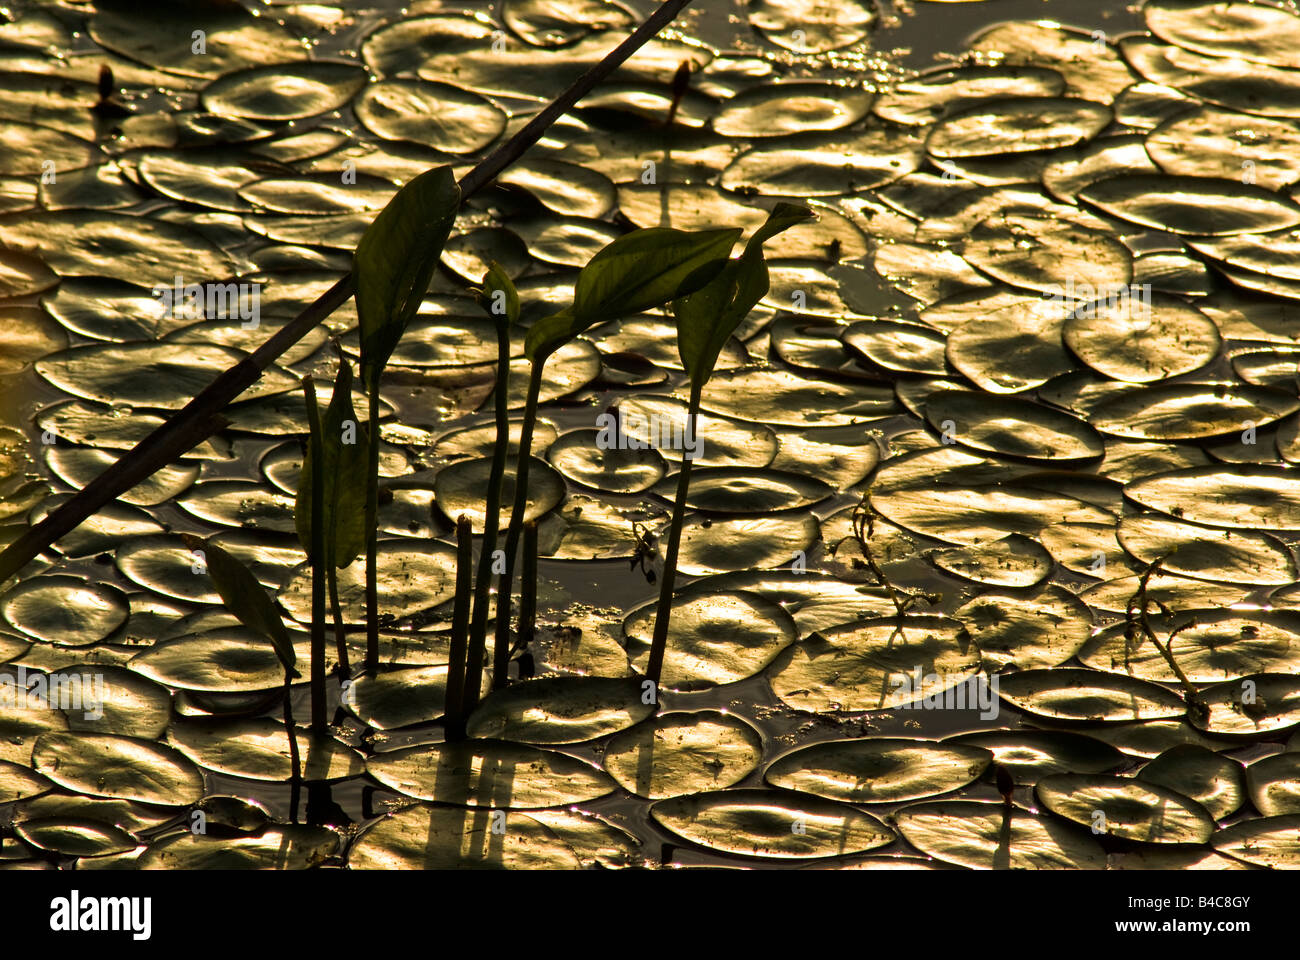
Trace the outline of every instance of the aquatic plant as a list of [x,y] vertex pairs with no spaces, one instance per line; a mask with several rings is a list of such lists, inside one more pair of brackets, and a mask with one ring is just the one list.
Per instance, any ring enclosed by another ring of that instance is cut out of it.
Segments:
[[213,538],[204,539],[188,534],[182,534],[182,540],[191,552],[202,557],[204,567],[227,608],[244,626],[271,645],[284,670],[283,716],[290,752],[294,783],[301,778],[301,766],[292,709],[292,681],[302,676],[296,667],[296,653],[287,629],[274,603],[262,586],[244,564],[215,543]]
[[597,252],[577,276],[572,306],[532,324],[525,341],[525,354],[531,364],[515,477],[514,500],[505,544],[504,570],[499,581],[495,637],[493,686],[496,690],[506,686],[510,647],[509,634],[513,571],[527,504],[528,465],[545,362],[554,352],[597,323],[658,307],[696,291],[714,279],[742,231],[739,227],[689,232],[670,228],[641,228],[618,238]]
[[690,451],[696,448],[696,426],[703,392],[721,351],[735,330],[768,291],[770,283],[762,246],[768,239],[814,216],[808,208],[781,202],[775,206],[764,224],[751,236],[741,256],[726,263],[709,282],[692,290],[681,290],[671,303],[677,322],[677,347],[689,379],[690,390],[687,417],[687,433],[671,520],[651,649],[646,671],[647,678],[659,682],[666,647],[678,555],[693,458]]
[[379,388],[382,371],[405,330],[417,312],[454,223],[462,194],[449,165],[421,173],[399,190],[365,231],[354,252],[353,263],[361,346],[361,374],[369,400],[369,435],[365,514],[367,651],[366,668],[373,669],[378,665],[378,622],[377,579]]

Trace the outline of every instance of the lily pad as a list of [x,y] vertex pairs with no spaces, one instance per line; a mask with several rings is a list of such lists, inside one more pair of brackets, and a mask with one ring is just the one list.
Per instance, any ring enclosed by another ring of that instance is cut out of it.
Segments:
[[614,736],[606,748],[603,761],[605,769],[629,792],[654,800],[728,788],[742,780],[758,767],[762,757],[762,739],[758,731],[739,717],[713,711],[663,714]]
[[130,737],[54,732],[41,736],[34,745],[32,759],[36,770],[66,789],[95,796],[170,806],[184,806],[196,802],[203,794],[203,778],[198,768],[179,752],[169,747]]
[[652,697],[648,703],[642,682],[634,678],[579,677],[546,677],[515,684],[487,695],[467,721],[468,735],[481,738],[499,737],[522,743],[563,744],[587,741],[634,726],[657,710]]
[[835,856],[859,853],[885,846],[896,838],[892,831],[879,820],[848,805],[827,800],[762,789],[732,789],[661,800],[651,806],[650,815],[661,826],[691,842],[715,851],[739,855],[787,859]]
[[1167,787],[1127,778],[1096,775],[1062,774],[1042,779],[1035,787],[1035,796],[1047,809],[1071,821],[1119,838],[1147,843],[1204,843],[1215,831],[1214,819],[1199,803]]
[[1087,832],[998,803],[955,800],[921,802],[904,808],[894,815],[894,821],[903,837],[921,852],[943,861],[975,869],[1016,870],[1067,869],[1103,869],[1106,861],[1104,851]]
[[890,738],[822,742],[784,754],[769,765],[764,774],[765,780],[773,786],[855,803],[885,803],[925,798],[959,789],[973,782],[986,770],[991,760],[989,751],[976,747],[940,744],[931,741]]
[[615,789],[617,784],[603,772],[585,762],[568,755],[524,745],[488,740],[474,740],[465,742],[423,745],[377,754],[367,760],[367,773],[380,783],[404,795],[440,803],[491,809],[529,809],[579,803],[601,797]]

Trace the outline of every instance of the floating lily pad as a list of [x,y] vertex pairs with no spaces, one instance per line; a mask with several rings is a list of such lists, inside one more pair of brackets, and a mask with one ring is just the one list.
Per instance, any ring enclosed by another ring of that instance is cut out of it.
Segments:
[[657,708],[653,702],[647,703],[641,681],[634,678],[618,679],[591,677],[547,677],[516,684],[487,695],[467,721],[470,736],[484,738],[503,737],[517,742],[551,744],[575,743],[594,739],[632,726],[654,713]]
[[703,396],[703,407],[711,412],[760,423],[802,427],[845,425],[887,415],[892,411],[894,401],[892,389],[868,384],[806,379],[776,368],[747,367],[736,370],[722,371],[711,378]]
[[691,842],[716,851],[740,855],[787,859],[834,856],[858,853],[890,844],[896,837],[882,822],[843,803],[772,790],[741,789],[709,792],[657,801],[651,808],[651,817],[660,825]]
[[1062,412],[1019,398],[989,396],[965,391],[944,391],[929,395],[924,405],[927,420],[937,429],[964,445],[995,453],[1049,461],[1089,459],[1103,455],[1104,447],[1101,438],[1087,423]]
[[618,734],[610,740],[604,755],[604,767],[625,789],[640,796],[656,800],[730,787],[756,769],[762,757],[762,739],[757,730],[741,718],[713,711],[663,714]]
[[[53,384],[76,396],[101,402],[168,410],[179,409],[220,374],[247,356],[243,351],[216,346],[185,343],[133,343],[80,346],[56,353],[36,363],[37,372]],[[290,390],[297,382],[287,371],[273,365],[243,396],[247,399]]]
[[175,749],[138,739],[118,736],[52,732],[41,736],[34,745],[32,759],[36,770],[66,789],[95,796],[170,806],[183,806],[196,802],[203,793],[203,780],[199,769]]
[[223,627],[185,636],[159,643],[135,656],[128,664],[131,670],[158,683],[181,689],[217,693],[245,693],[275,689],[283,685],[284,671],[274,649],[269,642],[243,627]]
[[993,100],[1009,97],[1057,98],[1064,89],[1066,83],[1059,72],[1041,67],[993,65],[980,64],[953,68],[945,67],[924,73],[914,79],[900,82],[879,97],[873,106],[873,113],[891,122],[918,126],[933,123],[945,114],[970,105],[972,101]]
[[1167,787],[1134,779],[1097,775],[1061,774],[1038,781],[1034,792],[1040,803],[1059,816],[1108,835],[1139,842],[1196,844],[1207,841],[1215,830],[1214,819],[1199,803]]
[[200,94],[204,109],[221,116],[278,121],[298,119],[335,110],[347,103],[366,82],[365,71],[355,64],[339,61],[312,60],[295,63],[256,67],[226,74],[209,84]]
[[374,755],[366,761],[367,773],[382,784],[405,795],[428,801],[489,809],[529,809],[579,803],[601,797],[615,789],[617,784],[600,770],[574,757],[525,745],[486,740],[424,745]]
[[760,84],[728,100],[713,120],[713,129],[724,136],[750,138],[770,137],[807,132],[837,130],[851,125],[865,116],[874,98],[872,94],[850,87],[808,82]]
[[1216,3],[1205,0],[1155,0],[1143,5],[1143,14],[1148,28],[1155,34],[1170,43],[1216,57],[1238,57],[1253,62],[1293,68],[1300,67],[1300,18],[1285,8],[1245,2]]
[[1261,233],[1284,229],[1300,224],[1300,208],[1264,188],[1232,180],[1164,175],[1126,175],[1109,178],[1090,185],[1079,192],[1079,198],[1109,214],[1132,223],[1174,233],[1215,236],[1246,233]]
[[637,493],[650,489],[665,473],[663,457],[650,446],[634,448],[624,440],[624,445],[602,449],[600,440],[602,432],[594,429],[569,431],[548,446],[547,459],[567,478],[585,486],[613,493]]
[[[6,804],[40,795],[52,789],[53,783],[29,767],[8,761],[0,761],[0,803]],[[757,756],[753,764],[757,765]]]
[[373,133],[386,140],[402,140],[425,144],[446,152],[460,154],[473,153],[494,142],[505,129],[506,115],[486,98],[449,84],[409,80],[388,80],[365,86],[353,107],[360,122]]
[[1212,838],[1211,844],[1219,852],[1254,865],[1271,869],[1300,869],[1300,815],[1285,815],[1243,821],[1226,828]]
[[899,323],[885,320],[857,322],[844,331],[841,339],[849,349],[881,367],[899,372],[944,375],[947,371],[945,356],[946,341],[942,333],[924,325]]
[[[377,551],[377,576],[379,605],[384,614],[398,620],[427,613],[454,596],[456,549],[444,543],[391,540],[380,540]],[[338,589],[341,612],[346,623],[363,623],[365,619],[365,565],[355,563],[338,571]],[[304,565],[279,593],[279,603],[299,623],[311,623],[311,588],[310,571]]]
[[[150,289],[154,284],[171,285],[177,273],[192,282],[221,280],[237,273],[229,255],[195,229],[161,220],[105,211],[64,210],[32,213],[18,212],[0,215],[0,244],[13,250],[36,255],[62,276],[103,277],[135,283]],[[117,368],[118,373],[133,366],[126,362]]]
[[15,831],[22,840],[41,850],[64,856],[87,857],[107,856],[135,849],[141,845],[133,836],[115,826],[87,819],[61,818],[26,819],[15,826]]
[[[806,197],[842,195],[880,187],[916,170],[923,159],[923,145],[919,139],[896,131],[867,131],[858,137],[846,138],[837,132],[827,135],[804,135],[779,145],[755,147],[738,156],[722,173],[720,183],[724,189],[745,194],[753,192]],[[777,252],[776,256],[789,258],[793,254]],[[772,249],[779,250],[779,244],[773,242]]]
[[1047,670],[1030,670],[1002,676],[998,693],[1007,702],[1030,713],[1062,720],[1112,721],[1158,719],[1183,716],[1187,706],[1180,697],[1158,685],[1126,676],[1079,669],[1058,668]]
[[876,23],[878,15],[874,6],[865,0],[859,0],[828,6],[809,0],[751,0],[746,10],[750,25],[769,42],[798,54],[822,53],[852,45],[867,36]]
[[[443,468],[435,480],[435,499],[440,510],[451,519],[463,515],[470,519],[475,533],[482,534],[486,507],[484,494],[491,468],[491,458],[459,461]],[[559,504],[565,496],[564,479],[549,463],[532,457],[528,478],[528,498],[523,517],[525,521],[539,518]],[[509,525],[514,497],[514,466],[508,463],[502,493],[500,528],[504,529]]]
[[1175,440],[1220,436],[1252,426],[1264,426],[1300,410],[1300,401],[1280,391],[1245,384],[1225,383],[1182,383],[1151,385],[1101,402],[1089,421],[1099,430],[1112,435],[1139,440]]
[[[694,467],[723,466],[762,468],[771,464],[778,451],[778,440],[772,430],[760,424],[702,413],[695,420],[695,437],[701,445],[698,457],[693,457]],[[685,436],[688,424],[687,403],[676,399],[647,395],[638,395],[619,401],[621,431],[629,437],[652,445],[666,461],[682,461]]]
[[324,827],[294,824],[272,826],[258,836],[226,838],[186,832],[168,837],[151,845],[137,861],[138,868],[149,870],[219,870],[264,869],[299,870],[318,866],[336,853],[339,843],[338,834]]
[[448,667],[444,665],[410,667],[365,674],[351,682],[343,691],[342,704],[367,726],[379,730],[390,730],[436,720],[443,715]]
[[[754,471],[722,467],[700,468],[692,472],[686,503],[689,508],[706,512],[730,514],[760,514],[804,508],[827,498],[833,493],[829,486],[814,478],[773,470]],[[676,473],[663,479],[654,487],[654,492],[665,499],[675,499],[678,477]]]
[[945,742],[969,745],[991,751],[994,762],[1007,770],[1016,785],[1031,785],[1046,777],[1061,773],[1101,773],[1113,770],[1125,763],[1126,759],[1118,749],[1093,737],[1067,731],[1000,730],[959,735]]
[[[118,454],[88,447],[51,446],[46,449],[45,461],[51,472],[74,490],[80,490],[101,475],[118,460]],[[180,463],[162,468],[146,479],[121,495],[118,499],[126,503],[141,506],[155,506],[179,497],[189,489],[199,475],[199,465]]]
[[437,869],[504,869],[537,870],[579,869],[582,864],[575,850],[542,822],[523,814],[506,814],[504,820],[494,825],[488,811],[471,811],[417,804],[387,816],[364,829],[348,850],[348,865],[352,870]]
[[894,815],[894,821],[904,838],[923,853],[943,861],[975,869],[1031,870],[1050,869],[1103,869],[1106,861],[1104,851],[1087,832],[998,803],[952,800],[921,802],[904,808]]
[[1300,679],[1291,674],[1259,673],[1215,685],[1200,692],[1199,697],[1207,709],[1205,714],[1189,713],[1189,718],[1194,725],[1209,733],[1222,735],[1255,736],[1289,728],[1300,722]]
[[1184,744],[1169,748],[1144,766],[1137,776],[1137,780],[1165,787],[1197,802],[1218,821],[1238,810],[1246,798],[1246,780],[1240,762],[1194,744]]
[[[1300,813],[1300,753],[1286,752],[1261,759],[1246,767],[1246,783],[1252,803],[1266,818]],[[1242,801],[1238,795],[1238,804]]]
[[[288,782],[292,775],[291,749],[283,722],[268,718],[234,719],[199,717],[174,719],[168,730],[168,742],[202,768],[225,775],[267,782]],[[303,779],[310,781],[330,781],[357,776],[364,770],[364,760],[359,752],[331,736],[312,734],[307,728],[295,728]]]
[[[692,592],[673,599],[661,680],[670,689],[694,689],[735,682],[758,673],[798,637],[794,621],[780,604],[749,591]],[[652,602],[632,612],[623,623],[629,658],[642,671],[648,661],[657,607]]]
[[804,557],[819,537],[818,519],[811,512],[788,512],[774,517],[744,517],[729,519],[690,518],[683,524],[678,571],[693,576],[737,570],[772,569]]
[[855,803],[883,803],[924,798],[962,788],[977,779],[987,768],[991,760],[989,752],[981,748],[934,743],[930,741],[889,738],[823,742],[782,755],[769,765],[764,775],[765,780],[774,786]]
[[1206,366],[1218,353],[1221,341],[1217,327],[1206,316],[1176,297],[1157,294],[1148,301],[1128,297],[1112,298],[1083,306],[1066,320],[1063,330],[1064,341],[1074,354],[1102,375],[1127,382],[1145,383],[1177,376]]
[[1153,514],[1135,514],[1122,519],[1117,534],[1120,544],[1143,563],[1161,562],[1161,567],[1171,573],[1222,582],[1247,584],[1278,585],[1293,583],[1297,577],[1295,558],[1286,544],[1271,535],[1249,531],[1228,531],[1205,528]]
[[769,674],[771,686],[783,702],[795,709],[813,712],[879,710],[934,698],[942,702],[949,691],[978,673],[979,658],[961,622],[940,617],[916,616],[850,623],[826,629],[786,649],[774,662]]
[[1112,121],[1112,111],[1104,104],[1076,98],[1049,98],[1015,97],[976,105],[952,112],[932,128],[926,145],[931,155],[942,158],[955,158],[1045,150],[1070,146],[1095,136]]
[[984,390],[995,393],[1014,393],[1038,386],[1074,368],[1076,364],[1061,342],[1061,332],[1066,318],[1071,311],[1067,301],[1037,299],[995,309],[979,319],[973,319],[948,334],[945,354],[949,363]]
[[979,650],[986,668],[997,671],[1012,667],[1018,670],[1055,667],[1069,660],[1089,637],[1092,627],[1092,614],[1087,605],[1066,589],[1048,584],[1032,595],[991,593],[982,593],[959,608],[953,616],[965,624]]
[[109,584],[89,582],[79,577],[67,575],[54,575],[29,578],[6,593],[0,603],[0,611],[7,623],[27,635],[43,641],[70,646],[84,646],[96,643],[108,637],[126,621],[129,609],[125,594]]

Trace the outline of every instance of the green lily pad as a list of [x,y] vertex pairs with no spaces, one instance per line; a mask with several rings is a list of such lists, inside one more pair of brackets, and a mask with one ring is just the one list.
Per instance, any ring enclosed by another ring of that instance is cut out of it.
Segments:
[[859,853],[885,846],[896,838],[892,831],[879,820],[848,805],[828,800],[765,789],[733,789],[696,794],[657,801],[650,809],[650,815],[658,824],[691,842],[715,851],[745,856],[791,859],[835,856]]
[[991,760],[990,752],[981,748],[895,738],[873,738],[820,743],[784,754],[767,767],[763,778],[773,786],[855,803],[884,803],[925,798],[959,789],[973,782],[986,770]]
[[1158,785],[1172,790],[1199,803],[1215,820],[1220,820],[1236,811],[1246,799],[1246,777],[1239,762],[1194,744],[1182,744],[1170,748],[1147,763],[1137,775],[1138,780]]
[[41,736],[34,745],[32,757],[34,768],[54,782],[67,789],[94,796],[170,806],[184,806],[196,802],[203,794],[203,780],[199,768],[173,748],[130,737],[52,732]]
[[1061,720],[1112,721],[1158,719],[1183,716],[1187,706],[1180,697],[1158,685],[1126,676],[1081,669],[1057,668],[1025,671],[1002,676],[998,693],[1007,702],[1030,713]]
[[381,784],[407,796],[440,803],[491,809],[528,809],[580,803],[606,795],[616,788],[616,783],[603,772],[578,758],[529,746],[489,740],[474,740],[465,742],[422,745],[374,755],[366,761],[367,773]]
[[993,762],[1007,770],[1016,785],[1033,785],[1043,778],[1062,773],[1102,773],[1114,770],[1126,762],[1125,756],[1116,748],[1100,740],[1082,734],[1063,731],[999,730],[958,735],[945,741],[985,749],[993,754]]
[[1073,827],[998,803],[955,800],[939,800],[914,804],[894,813],[894,821],[903,838],[923,853],[943,861],[974,869],[1013,870],[1071,869],[1103,869],[1106,861],[1103,850],[1090,835]]
[[655,800],[730,787],[744,779],[759,766],[762,756],[762,738],[757,730],[741,718],[714,711],[663,714],[618,734],[609,741],[603,759],[605,770],[629,792]]
[[[661,682],[670,689],[689,690],[736,682],[758,673],[798,636],[794,621],[780,604],[755,593],[740,590],[723,592],[691,589],[690,593],[673,598]],[[647,664],[656,616],[656,604],[651,603],[631,612],[623,623],[629,657],[640,670]]]
[[1215,831],[1214,819],[1199,803],[1167,787],[1128,778],[1097,775],[1062,774],[1039,780],[1034,793],[1043,806],[1062,817],[1108,835],[1139,842],[1199,844],[1208,840]]
[[633,726],[656,711],[652,696],[649,703],[641,680],[634,678],[579,677],[546,677],[515,684],[487,695],[467,721],[469,736],[484,738],[498,737],[524,743],[563,744],[587,741]]
[[854,622],[824,630],[786,649],[774,662],[768,677],[777,696],[791,708],[812,712],[880,710],[935,698],[942,699],[978,672],[979,657],[961,622],[931,615]]

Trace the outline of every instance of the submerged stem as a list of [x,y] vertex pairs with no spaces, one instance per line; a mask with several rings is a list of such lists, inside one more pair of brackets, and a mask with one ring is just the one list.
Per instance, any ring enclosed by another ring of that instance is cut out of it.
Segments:
[[527,504],[527,487],[530,455],[545,358],[540,356],[533,361],[531,370],[517,460],[514,495],[511,516],[504,548],[504,571],[499,580],[494,645],[493,689],[502,689],[507,685],[510,647],[509,638],[514,565]]

